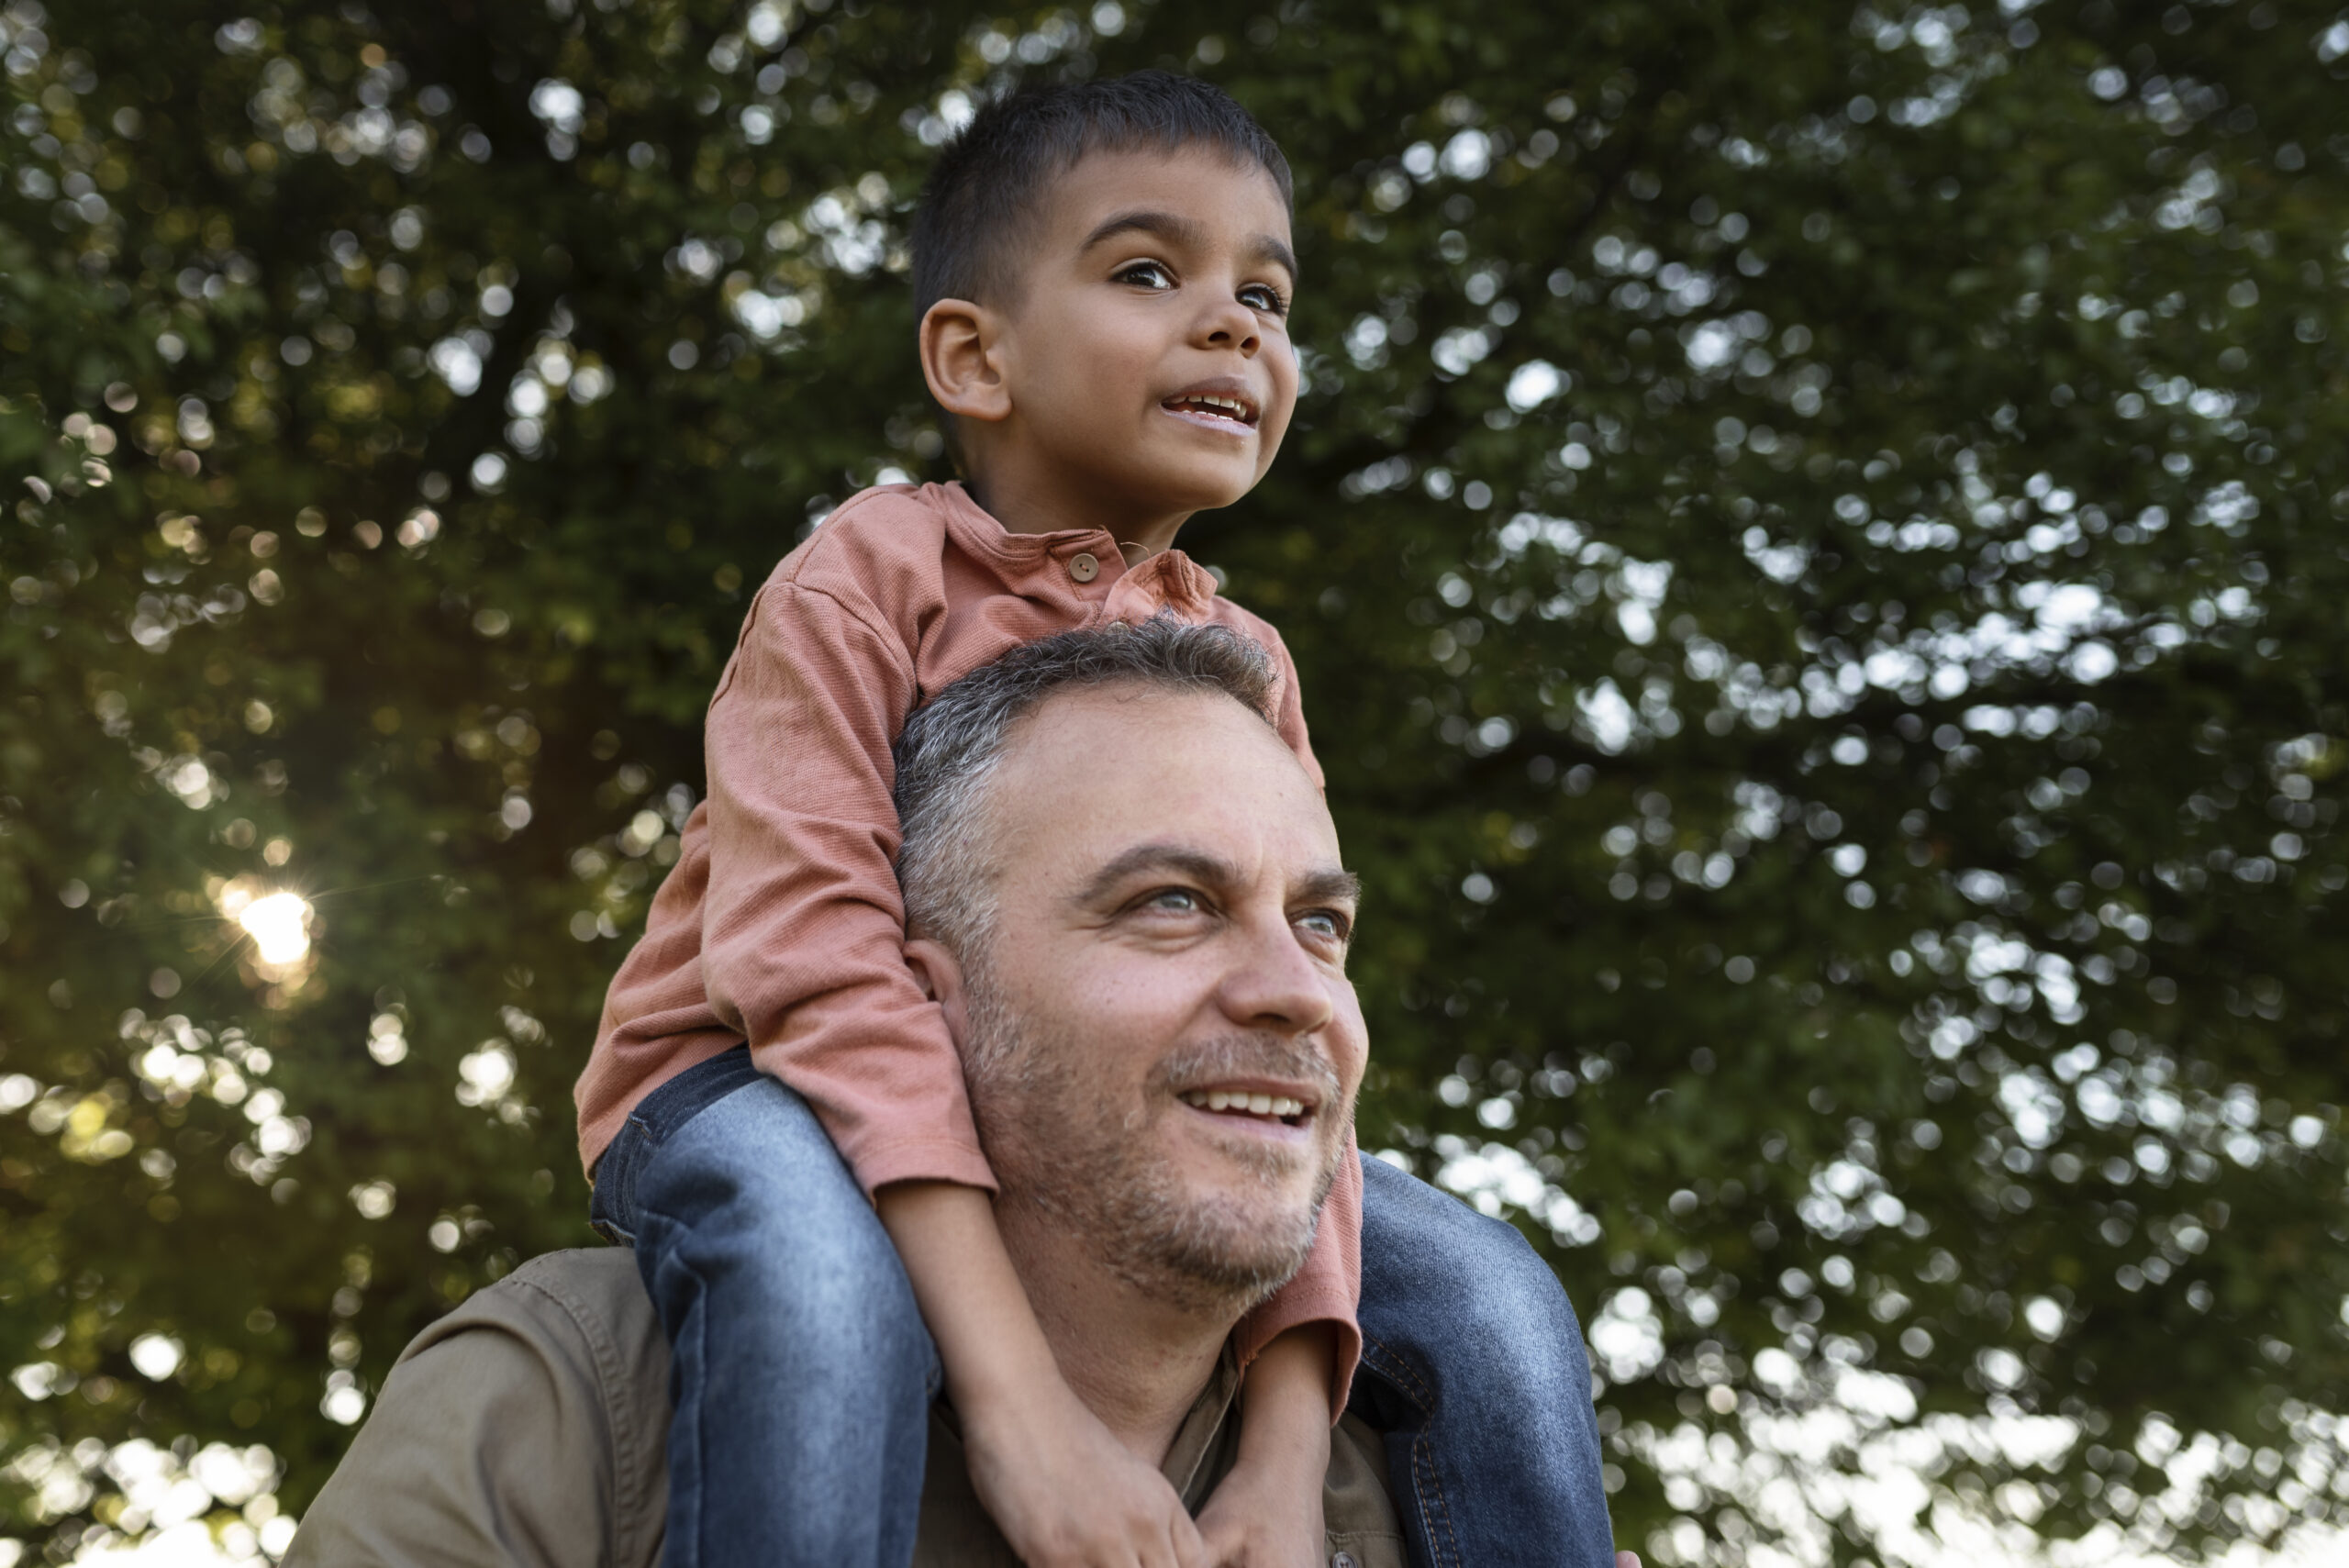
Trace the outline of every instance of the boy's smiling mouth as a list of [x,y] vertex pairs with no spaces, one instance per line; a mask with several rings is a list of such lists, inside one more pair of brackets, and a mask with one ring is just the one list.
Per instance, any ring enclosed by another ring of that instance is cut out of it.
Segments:
[[1162,401],[1159,406],[1180,418],[1203,428],[1235,434],[1252,434],[1262,414],[1258,402],[1238,377],[1223,377],[1197,384]]

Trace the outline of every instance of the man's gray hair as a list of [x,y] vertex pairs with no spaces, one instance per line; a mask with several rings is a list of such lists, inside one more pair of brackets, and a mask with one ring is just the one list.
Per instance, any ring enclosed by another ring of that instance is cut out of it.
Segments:
[[909,932],[937,940],[967,963],[977,961],[992,927],[996,867],[978,816],[1012,729],[1051,697],[1067,692],[1130,685],[1187,693],[1221,693],[1273,724],[1271,708],[1279,675],[1274,661],[1259,644],[1221,625],[1188,625],[1163,614],[1136,627],[1119,623],[1063,633],[1016,648],[952,684],[909,717],[896,744],[895,795],[902,836],[896,864]]

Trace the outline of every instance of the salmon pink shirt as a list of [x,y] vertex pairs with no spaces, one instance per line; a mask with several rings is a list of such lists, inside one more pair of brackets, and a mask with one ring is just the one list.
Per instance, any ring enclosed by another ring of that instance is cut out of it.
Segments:
[[[1269,624],[1218,595],[1213,576],[1179,551],[1163,551],[1130,569],[1107,531],[1009,533],[957,484],[874,487],[850,498],[780,563],[755,597],[708,711],[705,738],[708,795],[684,825],[679,860],[654,898],[645,932],[611,983],[593,1053],[576,1088],[582,1160],[590,1171],[644,1095],[684,1070],[747,1040],[756,1063],[807,1100],[867,1193],[896,1181],[939,1180],[994,1190],[967,1102],[961,1062],[938,1006],[925,996],[904,961],[892,746],[912,709],[964,674],[1017,646],[1063,631],[1171,614],[1186,622],[1222,624],[1263,645],[1278,665],[1275,725],[1319,786],[1289,653]],[[1246,1358],[1289,1327],[1327,1320],[1341,1340],[1332,1406],[1341,1405],[1358,1351],[1360,1174],[1352,1135],[1310,1257],[1299,1274],[1242,1326],[1238,1345]]]

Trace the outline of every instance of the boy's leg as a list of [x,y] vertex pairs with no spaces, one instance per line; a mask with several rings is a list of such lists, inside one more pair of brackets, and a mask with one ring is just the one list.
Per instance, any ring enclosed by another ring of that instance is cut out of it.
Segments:
[[905,1567],[914,1547],[937,1360],[901,1264],[873,1208],[803,1101],[738,1049],[690,1070],[650,1095],[597,1167],[595,1219],[607,1237],[629,1242],[674,1352],[665,1563],[671,1568],[725,1568],[731,1564]]
[[1519,1231],[1377,1160],[1365,1157],[1360,1322],[1365,1348],[1352,1402],[1363,1418],[1386,1429],[1397,1511],[1424,1568],[1493,1568],[1518,1563],[1612,1568],[1614,1558],[1586,1349],[1572,1308],[1556,1277]]

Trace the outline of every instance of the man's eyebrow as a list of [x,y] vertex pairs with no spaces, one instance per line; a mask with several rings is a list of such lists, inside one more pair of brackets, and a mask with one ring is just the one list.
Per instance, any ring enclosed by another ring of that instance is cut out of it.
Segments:
[[[1210,888],[1230,886],[1241,880],[1242,873],[1232,863],[1208,852],[1180,844],[1161,842],[1138,845],[1117,855],[1090,879],[1075,897],[1080,904],[1097,904],[1111,895],[1121,883],[1143,873],[1173,873]],[[1321,868],[1305,873],[1290,887],[1290,903],[1359,905],[1362,884],[1355,874],[1338,868]]]
[[1160,842],[1137,845],[1110,859],[1085,884],[1076,896],[1079,903],[1097,903],[1109,895],[1119,884],[1143,872],[1173,872],[1211,887],[1228,887],[1241,879],[1241,873],[1230,862],[1210,853],[1181,844]]
[[[1151,234],[1180,247],[1196,248],[1205,241],[1201,226],[1181,215],[1148,209],[1136,209],[1112,215],[1089,233],[1080,249],[1081,254],[1119,235],[1135,232]],[[1293,281],[1300,272],[1291,247],[1273,235],[1257,235],[1251,239],[1247,249],[1250,261],[1275,264],[1286,270]]]
[[1353,873],[1339,869],[1324,869],[1307,873],[1293,889],[1293,900],[1307,903],[1340,903],[1358,906],[1362,896],[1361,880]]

